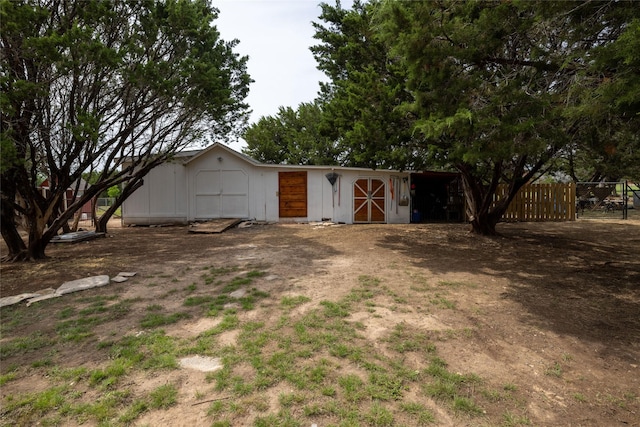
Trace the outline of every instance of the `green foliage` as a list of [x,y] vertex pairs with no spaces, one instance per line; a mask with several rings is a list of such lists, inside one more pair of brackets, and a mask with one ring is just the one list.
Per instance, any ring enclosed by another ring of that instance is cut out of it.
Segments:
[[166,409],[176,404],[177,400],[178,391],[176,387],[172,384],[166,384],[161,386],[160,386],[151,392],[150,397],[150,402],[149,406],[154,409]]
[[379,36],[373,20],[378,2],[367,3],[355,1],[351,10],[343,9],[338,2],[335,6],[322,2],[320,21],[313,24],[318,45],[310,47],[319,67],[330,79],[330,83],[321,83],[321,95],[312,103],[301,103],[297,108],[281,107],[277,115],[262,118],[248,129],[244,136],[248,144],[245,153],[263,162],[314,165],[321,164],[380,168],[419,169],[423,164],[420,149],[416,144],[411,125],[413,118],[397,107],[411,100],[411,94],[405,89],[406,69],[398,59],[387,55],[387,47]]
[[0,345],[0,358],[4,359],[8,357],[35,351],[49,346],[55,342],[55,340],[50,339],[38,332],[35,332],[27,336],[20,337],[7,341],[3,341]]
[[322,129],[337,145],[342,165],[379,168],[418,169],[423,163],[412,130],[412,118],[398,108],[402,103],[411,101],[413,95],[405,89],[406,67],[396,58],[389,55],[384,40],[380,38],[374,20],[379,3],[355,1],[351,10],[342,9],[338,2],[335,7],[325,3],[321,4],[322,12],[319,18],[325,22],[313,24],[319,44],[311,48],[320,70],[324,71],[331,81],[321,85],[323,114]]
[[322,107],[317,103],[301,103],[296,110],[289,107],[280,107],[276,116],[262,117],[259,121],[248,128],[244,135],[247,145],[243,152],[261,162],[277,164],[281,163],[307,165],[334,165],[339,164],[339,153],[331,139],[321,133]]
[[114,198],[118,197],[121,193],[121,191],[120,187],[116,185],[116,186],[109,187],[107,191],[107,196],[110,198]]
[[633,10],[626,9],[623,4],[606,12],[606,16],[611,22],[613,30],[607,42],[597,44],[590,53],[593,59],[576,76],[576,81],[572,89],[569,106],[564,113],[566,117],[581,124],[578,142],[565,153],[565,170],[574,180],[594,182],[604,179],[614,181],[625,178],[638,180],[640,172],[640,82],[640,14],[635,7]]
[[[575,7],[575,3],[561,2],[383,2],[378,17],[380,27],[394,57],[403,58],[407,69],[407,87],[415,99],[402,107],[417,118],[416,129],[422,136],[432,162],[455,167],[462,173],[469,217],[475,232],[486,234],[495,234],[495,225],[520,186],[544,172],[544,167],[564,149],[578,143],[575,139],[586,129],[581,121],[568,119],[565,114],[577,81],[575,77],[590,61],[586,59],[607,46],[614,46],[622,28],[639,13],[632,3],[614,2],[606,4],[588,3]],[[495,187],[500,183],[509,184],[509,195],[492,206]]]
[[[130,194],[152,168],[170,159],[177,150],[202,141],[208,136],[219,137],[240,133],[245,125],[248,107],[244,102],[251,81],[246,71],[247,58],[232,52],[239,41],[223,41],[214,24],[219,12],[205,0],[175,0],[106,2],[101,0],[41,1],[20,1],[0,0],[3,40],[0,57],[0,94],[2,162],[0,168],[3,192],[3,233],[12,257],[42,258],[50,240],[81,205],[109,189],[114,196],[119,185],[116,207]],[[69,208],[60,209],[59,202],[70,185],[83,176],[92,184]],[[27,248],[16,236],[12,218],[19,211],[27,220],[30,242]],[[49,178],[50,190],[44,197],[37,187],[43,176]],[[105,166],[99,173],[94,167],[98,164]],[[21,205],[16,204],[16,195],[20,195]]]

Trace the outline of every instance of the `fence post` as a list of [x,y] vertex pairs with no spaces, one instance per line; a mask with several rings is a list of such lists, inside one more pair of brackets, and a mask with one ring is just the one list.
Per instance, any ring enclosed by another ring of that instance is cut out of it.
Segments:
[[623,186],[623,219],[628,219],[628,182],[629,181],[625,180]]

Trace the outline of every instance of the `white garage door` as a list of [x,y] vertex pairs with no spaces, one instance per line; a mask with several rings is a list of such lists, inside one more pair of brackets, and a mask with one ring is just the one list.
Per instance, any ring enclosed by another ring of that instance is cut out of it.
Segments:
[[195,187],[195,219],[221,218],[248,218],[249,214],[248,209],[248,176],[243,170],[201,170],[196,174]]

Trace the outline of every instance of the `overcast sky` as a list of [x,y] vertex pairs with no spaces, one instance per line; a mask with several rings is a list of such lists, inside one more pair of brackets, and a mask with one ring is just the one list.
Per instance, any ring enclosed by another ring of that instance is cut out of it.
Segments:
[[[319,82],[327,80],[323,73],[316,69],[316,63],[308,47],[319,43],[313,37],[314,31],[311,21],[319,22],[320,9],[318,0],[212,0],[213,5],[220,10],[219,18],[215,23],[224,40],[238,39],[240,43],[236,46],[235,51],[240,54],[249,56],[248,71],[254,81],[251,85],[247,101],[253,111],[249,123],[255,123],[263,116],[276,115],[280,106],[296,108],[301,102],[309,102],[316,98],[319,88]],[[246,145],[242,142],[228,144],[238,151]],[[351,7],[352,0],[342,0],[342,8]],[[324,0],[330,4],[335,4],[333,0]]]

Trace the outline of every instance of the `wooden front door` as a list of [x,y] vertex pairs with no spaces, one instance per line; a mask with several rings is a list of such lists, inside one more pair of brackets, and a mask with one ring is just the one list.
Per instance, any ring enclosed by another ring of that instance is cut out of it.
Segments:
[[385,185],[382,180],[374,178],[360,178],[354,184],[354,223],[385,223]]
[[279,172],[279,216],[282,218],[303,217],[307,217],[307,171],[300,172]]

